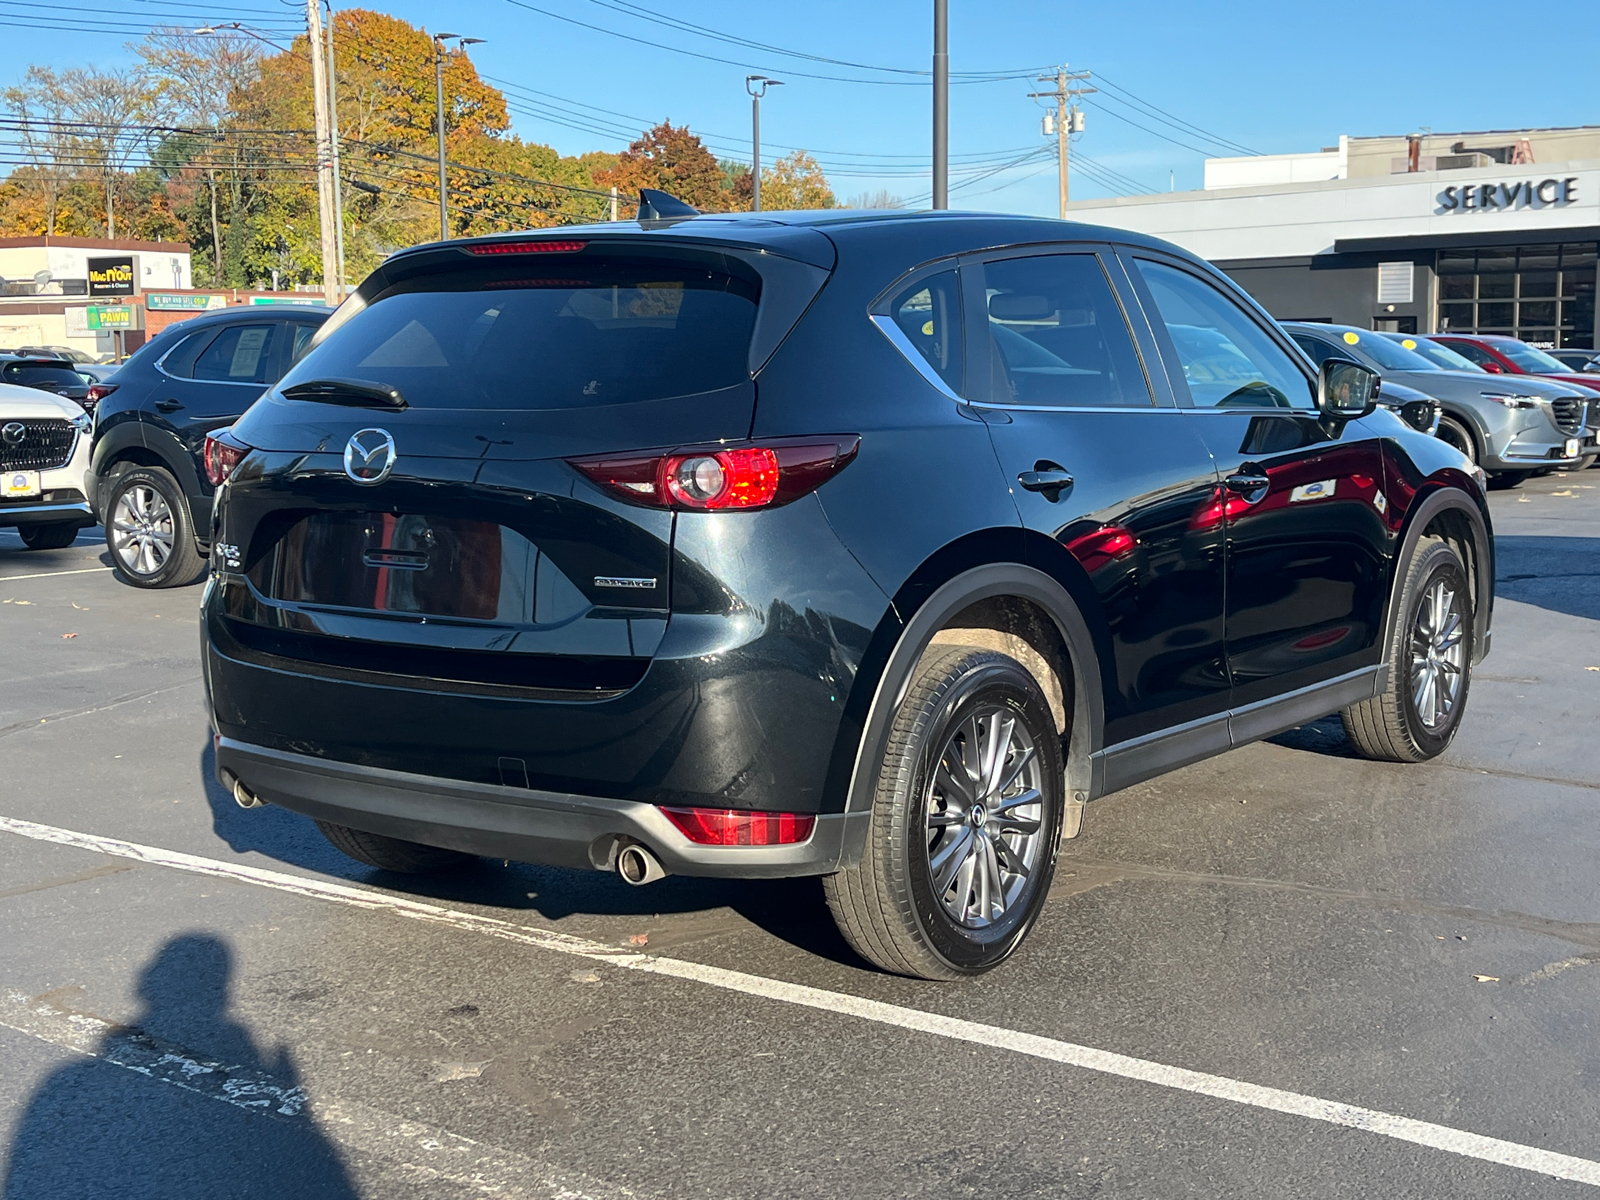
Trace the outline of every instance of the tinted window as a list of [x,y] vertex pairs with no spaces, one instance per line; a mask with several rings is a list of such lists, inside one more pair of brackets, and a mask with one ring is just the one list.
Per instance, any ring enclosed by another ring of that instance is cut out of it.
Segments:
[[1497,360],[1485,350],[1471,343],[1459,342],[1452,342],[1447,345],[1479,368],[1492,365],[1499,371],[1500,366]]
[[1195,276],[1163,264],[1141,260],[1137,263],[1173,344],[1192,403],[1199,407],[1308,407],[1314,405],[1314,387],[1298,365],[1244,309],[1217,288]]
[[354,316],[289,372],[284,384],[329,377],[353,378],[393,386],[415,407],[554,409],[606,406],[709,392],[749,381],[748,356],[759,291],[758,281],[680,261],[603,259],[508,267],[469,275],[428,277],[412,290],[390,292]]
[[1097,259],[1088,253],[1011,259],[988,263],[985,268],[986,302],[990,338],[991,398],[1024,405],[1083,407],[1149,407],[1152,399],[1124,317]]
[[289,327],[292,334],[292,340],[290,356],[290,363],[297,363],[304,355],[310,347],[311,341],[317,330],[318,326],[296,323],[292,323]]
[[267,384],[272,366],[273,344],[278,327],[274,322],[230,327],[223,330],[199,353],[189,374],[195,380]]
[[83,386],[83,380],[76,371],[66,366],[44,366],[19,363],[5,364],[0,377],[7,383],[30,387],[53,388],[62,386],[73,387]]
[[1333,346],[1319,339],[1313,338],[1300,334],[1291,334],[1292,339],[1320,366],[1328,357],[1349,357],[1340,355]]
[[953,392],[961,393],[963,385],[963,353],[960,294],[956,271],[945,271],[912,285],[891,302],[890,309],[892,319],[919,353]]
[[1523,343],[1503,343],[1497,348],[1517,366],[1528,373],[1563,373],[1568,369],[1558,360],[1541,350]]

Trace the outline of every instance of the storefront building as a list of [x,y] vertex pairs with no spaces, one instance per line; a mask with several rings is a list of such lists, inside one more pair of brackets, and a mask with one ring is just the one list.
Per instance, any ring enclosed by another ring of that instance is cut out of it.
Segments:
[[1600,238],[1600,126],[1569,129],[1341,139],[1338,146],[1307,154],[1208,160],[1202,191],[1072,202],[1072,219],[1144,232],[1180,244],[1226,271],[1278,319],[1325,321],[1390,331],[1505,333],[1545,347],[1597,347],[1596,262]]

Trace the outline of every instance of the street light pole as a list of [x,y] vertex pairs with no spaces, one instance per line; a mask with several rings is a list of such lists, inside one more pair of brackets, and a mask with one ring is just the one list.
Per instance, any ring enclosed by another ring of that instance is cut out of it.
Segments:
[[457,38],[461,36],[451,33],[442,33],[434,35],[436,78],[436,126],[440,241],[449,239],[445,135],[443,64],[444,60],[444,40]]
[[934,0],[933,104],[932,125],[933,140],[932,155],[932,209],[939,210],[948,209],[948,23],[947,0]]
[[751,75],[746,77],[746,88],[752,99],[752,137],[753,151],[752,166],[753,196],[752,211],[760,212],[761,208],[760,105],[761,100],[770,86],[783,86],[783,81],[767,78],[757,75]]

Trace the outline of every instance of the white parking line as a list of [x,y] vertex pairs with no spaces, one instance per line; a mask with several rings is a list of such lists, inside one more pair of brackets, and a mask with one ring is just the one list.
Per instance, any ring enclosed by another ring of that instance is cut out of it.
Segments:
[[1322,1098],[1249,1083],[1040,1036],[706,965],[624,951],[590,940],[350,886],[191,855],[0,816],[0,830],[38,841],[58,844],[448,926],[632,970],[688,980],[731,991],[1084,1068],[1093,1071],[1331,1124],[1556,1178],[1600,1186],[1600,1162]]
[[104,566],[99,566],[94,568],[90,568],[17,575],[0,576],[0,583],[17,580],[22,580],[111,571],[115,568]]

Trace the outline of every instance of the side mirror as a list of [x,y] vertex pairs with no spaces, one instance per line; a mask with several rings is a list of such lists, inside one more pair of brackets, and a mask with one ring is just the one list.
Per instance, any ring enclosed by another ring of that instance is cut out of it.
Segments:
[[1504,374],[1503,369],[1498,363],[1491,361],[1486,361],[1480,364],[1486,372],[1497,374]]
[[1321,364],[1318,383],[1318,408],[1324,415],[1345,419],[1356,419],[1370,414],[1376,407],[1380,381],[1378,373],[1365,366],[1348,360],[1330,357]]

